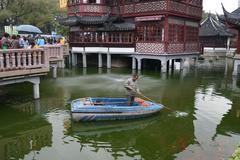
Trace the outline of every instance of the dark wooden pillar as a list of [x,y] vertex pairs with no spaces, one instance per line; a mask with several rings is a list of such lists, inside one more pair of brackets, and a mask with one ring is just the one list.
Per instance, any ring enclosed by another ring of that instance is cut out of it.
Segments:
[[109,41],[108,32],[104,32],[106,33],[105,39],[105,42],[108,43]]
[[182,50],[186,51],[186,42],[187,44],[186,40],[187,32],[186,28],[187,30],[186,25],[186,19],[184,22],[184,38],[183,36],[184,40],[183,39],[184,43],[184,49]]
[[164,51],[167,52],[168,51],[169,37],[169,28],[168,15],[165,16],[164,29]]
[[240,29],[238,29],[238,35],[237,48],[237,54],[240,54]]
[[119,38],[118,42],[122,43],[122,32],[119,33]]

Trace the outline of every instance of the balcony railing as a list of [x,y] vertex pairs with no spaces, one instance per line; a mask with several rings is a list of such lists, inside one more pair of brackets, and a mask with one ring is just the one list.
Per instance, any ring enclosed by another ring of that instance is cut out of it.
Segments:
[[136,43],[136,52],[142,54],[173,54],[184,53],[188,53],[199,52],[199,43],[197,42],[188,42],[184,44],[185,43],[150,43],[145,42],[141,43]]
[[75,14],[75,13],[80,16],[81,15],[103,15],[108,13],[110,9],[110,7],[100,4],[80,4],[76,5],[73,5],[68,7],[68,15],[71,16]]
[[[113,7],[109,7],[105,5],[99,4],[80,4],[70,5],[68,8],[68,15],[70,16],[75,14],[75,13],[80,16],[83,15],[103,15],[111,11],[112,14],[117,14],[119,11],[118,7],[120,7],[120,14],[125,17],[132,16],[136,16],[155,14],[161,14],[158,12],[166,12],[166,11],[178,14],[182,14],[186,16],[192,16],[200,19],[202,15],[202,10],[201,6],[194,5],[192,4],[188,4],[184,2],[171,1],[165,0],[161,0],[159,1],[139,2],[127,4],[122,5]],[[201,4],[199,1],[198,5]]]
[[[127,16],[142,15],[146,15],[155,14],[153,13],[159,14],[159,12],[170,12],[178,14],[182,14],[186,16],[195,16],[193,17],[201,18],[202,14],[202,8],[184,3],[173,1],[161,0],[163,1],[156,1],[141,3],[136,3],[124,5],[120,6],[121,15],[127,17]],[[117,7],[115,7],[112,9],[112,13],[116,13],[117,9]]]

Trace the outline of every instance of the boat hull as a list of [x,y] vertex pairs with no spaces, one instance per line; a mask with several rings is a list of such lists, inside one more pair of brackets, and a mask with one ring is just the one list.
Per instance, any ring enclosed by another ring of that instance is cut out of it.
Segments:
[[[75,121],[81,121],[85,122],[92,121],[101,121],[126,120],[147,117],[159,112],[163,107],[162,105],[153,103],[148,101],[143,101],[138,105],[134,106],[112,105],[96,106],[90,105],[92,104],[87,103],[87,106],[82,104],[83,100],[85,102],[87,101],[83,99],[79,99],[74,101],[73,100],[71,107],[71,111],[72,119]],[[140,105],[144,102],[144,104],[147,104],[147,106],[142,106]]]
[[159,112],[160,110],[156,111],[141,112],[135,113],[72,113],[72,119],[75,121],[83,121],[87,122],[88,121],[99,121],[116,120],[123,120],[134,119],[147,117]]

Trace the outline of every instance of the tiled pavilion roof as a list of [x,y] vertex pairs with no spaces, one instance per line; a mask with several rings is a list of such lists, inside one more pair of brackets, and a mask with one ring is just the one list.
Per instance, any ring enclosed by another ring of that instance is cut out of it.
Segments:
[[224,18],[221,18],[226,21],[230,24],[238,28],[240,28],[240,8],[237,9],[231,13],[227,12],[223,5],[222,4],[224,14]]
[[107,15],[103,16],[73,16],[59,19],[59,23],[62,25],[69,26],[88,25],[99,25],[103,26],[99,28],[99,31],[109,31],[116,30],[120,31],[133,30],[135,29],[135,24],[130,22],[125,22],[121,17],[115,16],[110,16]]
[[200,30],[199,33],[200,36],[203,37],[216,36],[229,37],[233,36],[233,34],[229,32],[228,28],[217,19],[216,19],[212,16],[214,15],[208,14],[208,16],[201,24]]

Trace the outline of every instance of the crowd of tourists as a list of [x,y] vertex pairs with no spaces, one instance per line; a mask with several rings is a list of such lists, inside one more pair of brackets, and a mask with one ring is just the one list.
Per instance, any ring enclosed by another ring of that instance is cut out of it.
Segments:
[[0,49],[26,49],[37,48],[41,47],[45,45],[62,44],[62,45],[65,44],[65,39],[63,38],[55,39],[51,37],[46,38],[39,35],[34,37],[33,37],[30,35],[26,36],[14,35],[10,36],[8,33],[4,33],[1,38],[1,35],[0,38]]

